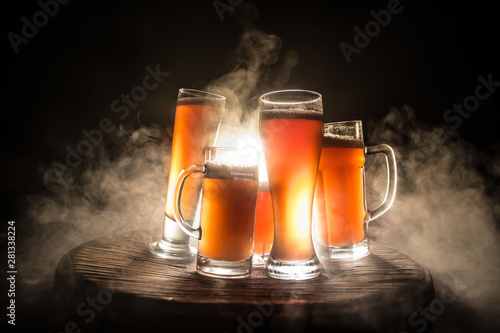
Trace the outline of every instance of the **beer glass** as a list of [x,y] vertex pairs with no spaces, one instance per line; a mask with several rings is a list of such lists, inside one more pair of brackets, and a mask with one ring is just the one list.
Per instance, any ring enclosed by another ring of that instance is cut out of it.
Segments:
[[[182,168],[195,164],[202,164],[204,160],[204,149],[214,144],[225,104],[226,98],[219,95],[207,92],[184,88],[179,90],[174,125],[167,191],[164,227],[161,240],[150,244],[150,251],[161,257],[173,260],[189,260],[193,258],[193,253],[189,246],[189,237],[181,231],[176,222],[173,214],[175,182]],[[201,186],[201,177],[192,181],[185,187],[182,203],[184,216],[190,223],[194,223],[199,201]]]
[[[243,278],[249,276],[252,265],[253,243],[255,214],[258,186],[258,152],[253,149],[241,149],[214,147],[210,147],[205,150],[205,165],[192,165],[182,170],[177,180],[174,198],[174,215],[179,226],[188,235],[199,240],[196,268],[199,274],[212,277],[227,278]],[[203,174],[203,186],[201,198],[200,225],[196,227],[191,226],[185,218],[181,202],[187,182],[187,177],[196,174]]]
[[274,239],[272,248],[265,267],[266,273],[272,278],[302,280],[316,277],[321,273],[322,267],[315,253],[312,239],[311,226],[313,199],[321,148],[323,132],[323,119],[322,98],[320,94],[312,91],[298,90],[284,90],[267,93],[260,97],[260,122],[259,127],[260,137],[263,144],[274,216]]
[[[368,232],[369,222],[379,217],[391,207],[396,193],[397,175],[395,155],[391,147],[385,144],[373,146],[364,146],[361,121],[344,121],[346,122],[325,123],[323,142],[317,182],[314,203],[314,223],[316,248],[320,256],[331,259],[357,259],[370,254]],[[365,155],[381,153],[386,157],[388,176],[387,190],[385,198],[380,206],[373,210],[368,210],[365,193],[365,172],[364,167]]]
[[265,168],[265,158],[261,153],[259,163],[259,186],[257,198],[255,224],[254,243],[253,266],[260,267],[264,266],[268,258],[273,243],[274,233],[274,228],[272,204],[271,195],[268,182],[267,172]]

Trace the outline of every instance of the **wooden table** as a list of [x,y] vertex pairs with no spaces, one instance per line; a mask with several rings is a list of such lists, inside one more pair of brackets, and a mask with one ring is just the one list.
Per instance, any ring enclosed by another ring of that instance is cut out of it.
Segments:
[[425,307],[434,298],[434,289],[431,276],[427,269],[407,256],[383,244],[371,242],[372,254],[356,261],[324,262],[324,273],[316,279],[302,281],[285,281],[268,278],[262,269],[255,269],[249,279],[231,280],[209,278],[196,274],[193,262],[185,264],[169,262],[153,255],[146,249],[153,236],[144,230],[110,237],[103,237],[74,248],[61,259],[55,276],[55,287],[61,297],[75,304],[80,302],[79,325],[94,331],[98,328],[131,328],[135,331],[151,331],[160,329],[164,331],[245,332],[284,331],[289,332],[310,331],[390,331],[397,332],[407,329],[409,316],[421,306]]

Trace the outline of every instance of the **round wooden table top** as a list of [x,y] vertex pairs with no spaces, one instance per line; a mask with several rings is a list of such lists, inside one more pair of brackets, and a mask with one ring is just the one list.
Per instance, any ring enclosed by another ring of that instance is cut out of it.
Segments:
[[[250,277],[245,279],[216,279],[196,274],[194,261],[186,264],[167,261],[150,253],[147,246],[153,239],[149,232],[139,231],[130,233],[100,238],[74,248],[61,259],[56,273],[55,286],[60,295],[67,300],[84,300],[88,297],[95,299],[99,306],[99,323],[108,327],[118,327],[151,330],[168,328],[172,331],[202,331],[234,332],[335,330],[360,331],[393,331],[407,329],[409,316],[420,308],[427,306],[434,296],[432,278],[428,270],[407,256],[383,244],[371,242],[371,255],[354,261],[322,261],[325,271],[318,277],[310,280],[298,281],[278,280],[267,277],[262,268],[254,269]],[[82,320],[89,318],[82,315]]]

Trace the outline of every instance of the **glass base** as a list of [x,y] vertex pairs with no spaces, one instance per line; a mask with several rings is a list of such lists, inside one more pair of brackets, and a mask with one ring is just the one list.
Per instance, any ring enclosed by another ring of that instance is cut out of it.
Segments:
[[322,266],[316,255],[311,259],[306,261],[292,262],[284,262],[278,261],[273,258],[271,253],[268,259],[265,268],[266,272],[270,277],[279,279],[292,280],[300,280],[311,279],[316,277],[320,275],[322,270]]
[[252,259],[251,257],[247,259],[239,261],[231,261],[215,260],[209,259],[201,255],[197,255],[197,273],[205,276],[217,278],[234,279],[245,278],[249,276],[251,272],[252,263]]
[[324,246],[320,246],[320,248],[318,252],[320,256],[332,260],[354,260],[359,259],[366,256],[370,254],[369,245],[366,239],[361,242],[357,244],[340,247],[336,246],[332,246],[328,247]]
[[197,252],[197,245],[198,241],[197,239],[193,239],[184,233],[178,226],[176,222],[165,215],[164,226],[162,237],[160,241],[151,243],[148,249],[154,254],[165,259],[181,261],[188,261],[193,260]]
[[255,267],[264,267],[269,257],[269,253],[265,254],[255,254],[255,252],[252,258],[252,265]]
[[151,243],[149,249],[152,253],[162,258],[171,260],[184,261],[189,261],[193,260],[195,255],[192,251],[192,247],[190,246],[189,242],[178,242],[173,240],[167,241],[161,239],[160,241]]

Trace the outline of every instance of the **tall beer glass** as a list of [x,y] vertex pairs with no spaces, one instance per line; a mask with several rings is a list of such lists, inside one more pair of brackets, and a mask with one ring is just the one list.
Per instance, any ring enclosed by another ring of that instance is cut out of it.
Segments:
[[[316,248],[320,256],[334,260],[354,260],[370,254],[369,246],[368,229],[369,222],[379,217],[390,208],[394,200],[396,192],[397,177],[396,162],[393,150],[387,145],[365,146],[363,140],[362,121],[346,121],[324,124],[324,136],[314,202],[314,212],[313,217],[314,223]],[[380,206],[373,210],[368,210],[365,193],[365,174],[364,167],[366,154],[382,153],[386,157],[388,177],[387,190],[384,200]]]
[[302,280],[318,276],[321,272],[322,267],[315,253],[312,240],[311,227],[313,198],[321,150],[323,131],[323,118],[322,99],[319,93],[302,90],[287,90],[271,92],[260,96],[260,136],[263,144],[274,215],[274,239],[273,246],[265,267],[267,274],[273,278]]
[[[175,184],[180,171],[185,167],[195,164],[204,164],[204,151],[206,147],[214,145],[226,100],[223,96],[207,92],[184,88],[179,90],[175,117],[167,192],[164,228],[161,240],[150,244],[150,251],[161,257],[176,260],[186,260],[195,257],[189,248],[189,237],[178,227],[173,213]],[[190,223],[194,222],[200,195],[202,179],[199,175],[195,175],[191,181],[185,187],[181,203],[184,216]]]

